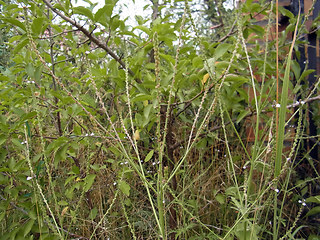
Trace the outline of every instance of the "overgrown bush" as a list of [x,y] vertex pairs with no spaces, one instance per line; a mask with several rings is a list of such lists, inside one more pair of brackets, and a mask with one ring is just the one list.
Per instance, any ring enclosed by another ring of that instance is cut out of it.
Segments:
[[[95,12],[92,7],[75,7],[68,1],[20,1],[3,4],[1,21],[11,28],[12,37],[7,42],[12,64],[1,75],[1,135],[0,214],[2,239],[270,239],[291,239],[313,237],[320,233],[317,227],[303,222],[306,218],[319,212],[319,194],[304,200],[303,185],[311,181],[317,182],[320,178],[298,179],[296,169],[299,160],[308,157],[307,153],[297,154],[299,147],[308,136],[304,136],[306,103],[320,99],[315,95],[318,83],[298,103],[295,99],[303,81],[313,71],[307,70],[300,72],[292,55],[300,35],[305,33],[303,15],[290,16],[290,27],[276,40],[268,41],[277,11],[273,3],[253,4],[250,0],[233,10],[234,25],[229,28],[226,36],[214,42],[200,35],[186,0],[180,18],[165,14],[149,19],[138,18],[138,27],[129,27],[115,9],[116,1],[106,1],[105,6]],[[259,13],[269,21],[265,29],[255,24],[254,13]],[[287,40],[288,33],[292,33],[293,39]]]

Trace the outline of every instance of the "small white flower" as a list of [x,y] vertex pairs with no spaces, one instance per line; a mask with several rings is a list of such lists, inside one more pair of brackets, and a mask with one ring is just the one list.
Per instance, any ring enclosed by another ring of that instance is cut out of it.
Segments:
[[113,185],[115,186],[117,183],[118,182],[114,182]]
[[306,203],[304,202],[301,204],[304,206],[306,206]]
[[127,160],[126,162],[125,160],[124,164],[128,164]]
[[89,54],[90,52],[91,51],[86,51],[85,54]]
[[276,105],[276,108],[280,108],[281,106],[278,102]]
[[285,159],[289,162],[290,160],[290,158]]
[[27,181],[31,180],[33,177],[28,176],[27,179]]
[[88,136],[88,134],[85,134],[85,136]]
[[90,135],[90,136],[94,136],[94,135],[93,131]]
[[123,165],[122,161],[120,164],[121,165]]
[[156,165],[156,162],[153,162],[152,164],[153,166]]
[[305,103],[305,101],[301,101],[301,105],[304,105]]
[[275,189],[275,192],[278,193],[279,193],[279,189]]

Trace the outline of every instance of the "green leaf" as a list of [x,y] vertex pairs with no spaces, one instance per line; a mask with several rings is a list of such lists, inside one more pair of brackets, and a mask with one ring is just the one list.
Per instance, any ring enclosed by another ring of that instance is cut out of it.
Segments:
[[102,22],[105,22],[105,19],[108,18],[110,19],[113,11],[114,5],[115,4],[105,4],[105,6],[99,9],[96,13],[94,17],[95,21],[97,21],[101,22],[101,18],[106,18],[102,20],[104,21]]
[[203,62],[202,58],[197,56],[198,57],[196,57],[192,60],[192,64],[194,68],[202,68],[203,66]]
[[248,81],[250,80],[245,77],[234,74],[228,74],[227,76],[226,74],[225,81],[240,82],[244,83],[246,82],[250,82]]
[[82,6],[78,6],[80,7],[75,7],[73,8],[74,14],[84,15],[85,16],[92,20],[94,20],[94,18],[92,12],[88,9]]
[[122,180],[120,181],[119,182],[119,189],[127,196],[131,195],[130,194],[130,185],[126,182]]
[[5,141],[6,143],[7,138],[6,135],[2,135],[4,134],[0,135],[0,147]]
[[221,43],[221,45],[220,43],[216,49],[215,48],[214,56],[216,60],[223,56],[231,47],[233,45],[226,43]]
[[96,207],[94,208],[90,211],[89,217],[91,220],[95,219],[95,218],[97,215],[98,211]]
[[25,39],[18,44],[17,45],[14,49],[13,52],[13,54],[17,54],[21,49],[29,43],[29,39]]
[[38,35],[43,32],[42,31],[42,30],[44,26],[44,21],[46,21],[46,18],[36,18],[33,22],[31,28],[34,34]]
[[26,237],[26,235],[30,232],[32,227],[33,227],[35,220],[31,219],[30,219],[26,225],[24,227],[24,237]]
[[87,192],[91,187],[94,182],[96,175],[94,174],[88,174],[90,175],[86,176],[85,181],[84,191]]
[[154,153],[154,150],[151,150],[147,155],[145,158],[144,162],[148,162],[152,157]]
[[14,145],[20,149],[23,150],[25,149],[24,146],[20,141],[20,140],[14,138],[14,139],[11,140]]
[[36,212],[32,210],[31,209],[28,213],[28,215],[32,220],[36,220],[37,218]]
[[63,206],[67,206],[68,204],[66,201],[62,200],[58,202],[58,205]]
[[139,94],[131,100],[133,101],[131,102],[135,102],[148,100],[152,100],[154,98],[150,95],[143,94]]
[[217,194],[215,198],[220,204],[224,204],[225,202],[225,196],[221,194]]
[[2,18],[1,20],[5,22],[11,23],[12,24],[20,28],[26,32],[26,29],[22,22],[16,19],[12,18]]
[[311,202],[320,204],[320,195],[316,196],[313,196],[306,199],[306,202],[309,202],[307,203]]
[[313,208],[305,215],[307,216],[316,215],[314,214],[319,214],[320,212],[320,206],[318,206]]
[[149,30],[151,29],[145,26],[140,25],[134,28],[137,29],[138,29],[142,31],[148,35],[150,35],[151,31]]

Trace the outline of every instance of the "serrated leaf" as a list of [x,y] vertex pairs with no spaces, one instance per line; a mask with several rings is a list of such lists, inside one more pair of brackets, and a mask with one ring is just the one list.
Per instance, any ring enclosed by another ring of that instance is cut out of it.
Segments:
[[82,6],[78,6],[80,7],[75,7],[73,8],[74,14],[77,14],[85,16],[92,20],[94,20],[93,14],[92,14],[91,10],[88,9]]
[[126,182],[122,180],[120,181],[119,182],[119,189],[127,196],[131,195],[130,194],[130,189],[131,189],[129,184]]
[[90,189],[94,182],[96,175],[94,174],[90,174],[85,178],[85,182],[84,191],[86,192]]
[[151,150],[147,155],[145,158],[144,162],[148,162],[152,157],[154,153],[154,150]]

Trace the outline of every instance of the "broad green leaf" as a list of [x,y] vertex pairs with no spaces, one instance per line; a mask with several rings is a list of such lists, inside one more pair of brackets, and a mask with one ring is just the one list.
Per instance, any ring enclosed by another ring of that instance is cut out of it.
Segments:
[[6,135],[2,135],[4,134],[0,135],[0,147],[7,139]]
[[25,39],[18,44],[17,45],[14,49],[13,52],[13,54],[17,54],[21,49],[29,43],[29,39]]
[[249,79],[245,77],[239,75],[233,74],[228,74],[227,76],[226,74],[225,81],[240,82],[244,83],[249,81]]
[[138,29],[142,31],[148,35],[150,35],[151,31],[149,30],[151,29],[145,26],[140,25],[134,28],[137,29]]
[[306,215],[307,216],[316,215],[314,214],[319,214],[320,212],[320,206],[317,206],[313,208],[309,211],[308,212]]
[[224,204],[225,202],[225,196],[221,194],[217,194],[215,198],[220,204]]
[[21,141],[15,138],[11,140],[13,144],[21,150],[24,150],[25,148],[23,144],[22,145]]
[[26,29],[23,23],[20,21],[16,19],[12,18],[2,18],[1,20],[5,22],[11,23],[12,24],[20,28],[26,32]]
[[119,182],[119,189],[127,196],[131,195],[130,194],[130,185],[126,182],[122,180],[120,181]]
[[36,220],[37,219],[37,215],[35,211],[31,210],[28,212],[28,216],[33,220]]
[[223,56],[231,47],[233,45],[226,43],[223,43],[219,44],[215,50],[214,55],[214,56],[216,60]]
[[131,102],[135,102],[142,101],[142,102],[146,100],[151,100],[154,98],[150,95],[143,94],[139,94],[131,100],[133,101]]
[[151,150],[147,155],[145,158],[144,162],[148,162],[152,157],[154,153],[154,150]]
[[92,13],[90,9],[89,11],[89,9],[82,6],[78,6],[80,7],[75,7],[73,8],[74,14],[77,14],[85,16],[92,20],[94,20],[93,14]]
[[48,20],[45,18],[35,18],[33,22],[31,28],[34,34],[38,35],[43,32],[42,31],[42,30],[44,26],[44,21]]
[[91,187],[94,182],[96,175],[94,174],[88,174],[90,175],[86,176],[85,180],[84,183],[85,181],[84,191],[87,192]]
[[98,210],[95,206],[90,212],[89,217],[91,220],[95,219],[96,215],[97,217]]
[[320,195],[316,195],[318,196],[313,196],[306,199],[306,202],[311,202],[320,204]]
[[[97,21],[101,22],[101,18],[107,18],[107,16],[110,20],[113,11],[114,5],[115,4],[105,4],[104,7],[101,8],[95,13],[94,20]],[[105,21],[104,19],[103,23]]]
[[24,237],[26,237],[26,235],[30,232],[32,227],[33,227],[35,221],[34,219],[30,219],[24,226],[23,228],[24,230]]
[[198,57],[193,58],[192,63],[193,67],[196,68],[202,68],[203,66],[203,61],[201,57],[197,56]]
[[58,202],[58,205],[63,206],[69,205],[68,204],[66,201],[62,200]]

